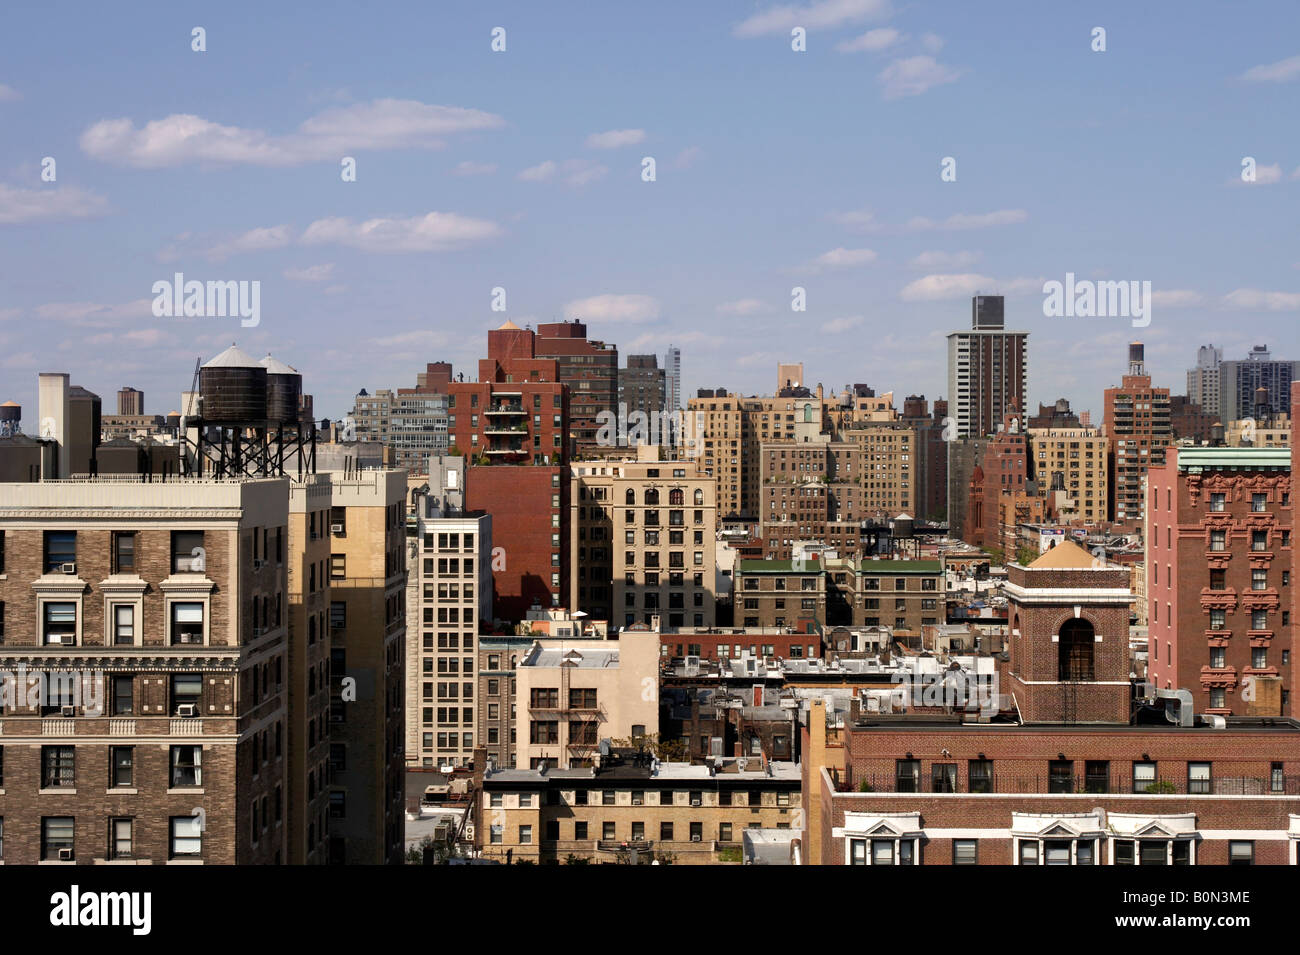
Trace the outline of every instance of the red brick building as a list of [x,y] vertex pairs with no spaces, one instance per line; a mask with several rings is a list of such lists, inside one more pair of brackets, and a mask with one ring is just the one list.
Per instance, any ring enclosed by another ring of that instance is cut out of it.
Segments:
[[1291,450],[1268,448],[1185,447],[1169,449],[1166,463],[1148,471],[1146,553],[1150,680],[1160,686],[1190,689],[1197,709],[1220,714],[1295,715],[1293,692],[1295,673],[1292,639],[1294,605],[1293,558],[1294,505],[1291,501]]
[[449,444],[472,462],[466,477],[466,507],[493,515],[495,611],[501,619],[522,620],[532,603],[557,607],[567,587],[568,461],[568,390],[560,381],[556,359],[536,356],[536,335],[509,322],[488,332],[488,357],[479,361],[479,381],[448,384]]
[[1023,505],[1028,495],[1028,445],[1017,400],[1013,400],[1001,428],[986,450],[982,464],[974,468],[969,487],[969,500],[962,537],[969,543],[988,549],[1001,549],[1004,545],[1002,530],[1003,502],[1015,505],[1018,500]]
[[572,456],[595,455],[610,449],[599,447],[596,436],[602,424],[599,418],[602,412],[618,413],[618,352],[615,346],[587,338],[587,326],[577,320],[570,322],[538,324],[535,347],[538,357],[552,358],[557,362],[558,380],[567,386],[570,404],[570,439],[568,453]]
[[999,670],[999,716],[918,713],[857,715],[831,737],[824,702],[812,702],[802,735],[804,828],[799,855],[810,864],[987,865],[991,864],[1130,865],[1295,864],[1300,828],[1300,724],[1291,719],[1197,716],[1176,693],[1157,695],[1152,705],[1133,706],[1128,678],[1126,570],[1093,565],[1086,551],[1065,542],[1026,567],[1010,565],[1007,592],[1011,605],[1010,657]]

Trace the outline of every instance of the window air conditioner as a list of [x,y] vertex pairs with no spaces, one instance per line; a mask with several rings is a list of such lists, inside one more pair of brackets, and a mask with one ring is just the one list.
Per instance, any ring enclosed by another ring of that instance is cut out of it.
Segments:
[[60,569],[62,573],[71,575],[76,573],[76,567],[75,562],[66,562],[61,564]]
[[64,717],[72,717],[76,715],[76,709],[75,705],[63,705],[61,708],[61,715]]
[[177,708],[177,715],[180,717],[184,717],[191,718],[196,716],[196,706],[193,704],[180,704]]
[[344,524],[340,523],[331,524],[331,533],[335,535],[342,535],[344,532]]
[[73,850],[70,848],[62,848],[58,850],[58,856],[60,861],[71,861],[73,858]]
[[702,842],[702,836],[698,834],[691,835],[691,842]]

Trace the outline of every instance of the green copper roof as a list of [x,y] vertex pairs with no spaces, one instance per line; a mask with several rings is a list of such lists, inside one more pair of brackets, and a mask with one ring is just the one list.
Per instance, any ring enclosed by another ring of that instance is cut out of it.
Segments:
[[942,572],[942,562],[935,560],[864,560],[859,563],[857,574],[937,574]]
[[1177,449],[1177,464],[1180,470],[1192,467],[1217,469],[1224,468],[1251,469],[1276,468],[1289,469],[1291,465],[1291,448],[1216,447],[1186,447]]

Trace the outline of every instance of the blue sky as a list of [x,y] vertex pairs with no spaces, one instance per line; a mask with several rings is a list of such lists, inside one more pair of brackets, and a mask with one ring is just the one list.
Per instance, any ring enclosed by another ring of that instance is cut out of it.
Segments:
[[[1181,391],[1198,343],[1219,343],[1231,359],[1264,342],[1280,355],[1300,359],[1300,127],[1300,7],[1293,3],[929,3],[817,0],[803,3],[541,3],[20,5],[7,12],[0,54],[0,396],[20,401],[33,431],[37,371],[64,371],[111,403],[119,386],[143,388],[149,413],[174,409],[195,365],[234,341],[255,356],[269,351],[302,370],[320,416],[344,415],[357,389],[408,386],[427,361],[448,360],[472,376],[491,326],[579,317],[624,354],[682,348],[685,394],[704,386],[770,393],[778,360],[803,360],[809,383],[868,382],[880,392],[945,394],[947,332],[968,326],[971,292],[1007,293],[1008,324],[1030,333],[1030,402],[1066,397],[1100,417],[1102,391],[1123,373],[1126,341],[1142,337],[1157,382]],[[1138,331],[1124,318],[1044,318],[1042,283],[1078,278],[1150,281],[1156,294],[1151,325]],[[261,281],[261,325],[242,329],[237,318],[155,318],[152,284],[182,271],[187,279]],[[807,312],[790,311],[792,287],[807,289]],[[356,182],[341,181],[341,157],[357,159]],[[790,29],[805,26],[807,51],[792,51]],[[506,313],[490,311],[493,287],[506,289]],[[940,181],[942,158],[956,159],[957,181]],[[190,49],[193,27],[206,29],[206,53]],[[1256,182],[1240,181],[1245,156],[1256,159]],[[41,181],[43,158],[55,158],[57,180]],[[641,180],[644,156],[655,158],[656,181]],[[1091,50],[1096,26],[1106,29],[1106,52]],[[505,28],[505,52],[490,49],[496,26]]]

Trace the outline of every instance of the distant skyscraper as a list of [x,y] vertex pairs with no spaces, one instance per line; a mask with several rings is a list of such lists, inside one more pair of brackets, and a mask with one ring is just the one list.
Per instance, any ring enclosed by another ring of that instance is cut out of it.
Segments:
[[669,412],[677,411],[681,406],[681,362],[680,349],[670,345],[665,354],[664,366],[665,376],[666,408]]
[[125,387],[118,392],[117,409],[117,415],[143,415],[143,392],[130,387]]
[[659,415],[665,409],[665,371],[658,366],[657,355],[628,355],[626,368],[619,370],[619,402],[629,416],[636,412],[648,415]]
[[1209,344],[1198,348],[1196,367],[1187,371],[1187,397],[1189,401],[1200,406],[1202,412],[1215,418],[1220,416],[1220,398],[1222,349]]
[[948,385],[950,414],[956,423],[956,437],[983,437],[995,432],[1009,410],[1013,399],[1023,409],[1027,392],[1027,331],[1007,331],[1004,326],[1004,300],[1002,296],[975,296],[972,300],[972,327],[970,331],[953,332],[948,335]]
[[1300,362],[1272,359],[1267,345],[1256,345],[1245,360],[1223,361],[1220,366],[1220,396],[1219,417],[1225,425],[1231,420],[1239,420],[1256,415],[1255,390],[1262,387],[1268,390],[1269,410],[1271,414],[1291,413],[1290,388],[1292,382],[1300,379]]
[[1170,389],[1152,386],[1152,379],[1145,369],[1143,343],[1135,342],[1129,345],[1128,374],[1124,375],[1120,386],[1106,389],[1104,395],[1104,431],[1113,444],[1113,476],[1111,482],[1114,519],[1120,522],[1141,522],[1144,512],[1143,480],[1149,466],[1165,464],[1165,448],[1172,442]]

